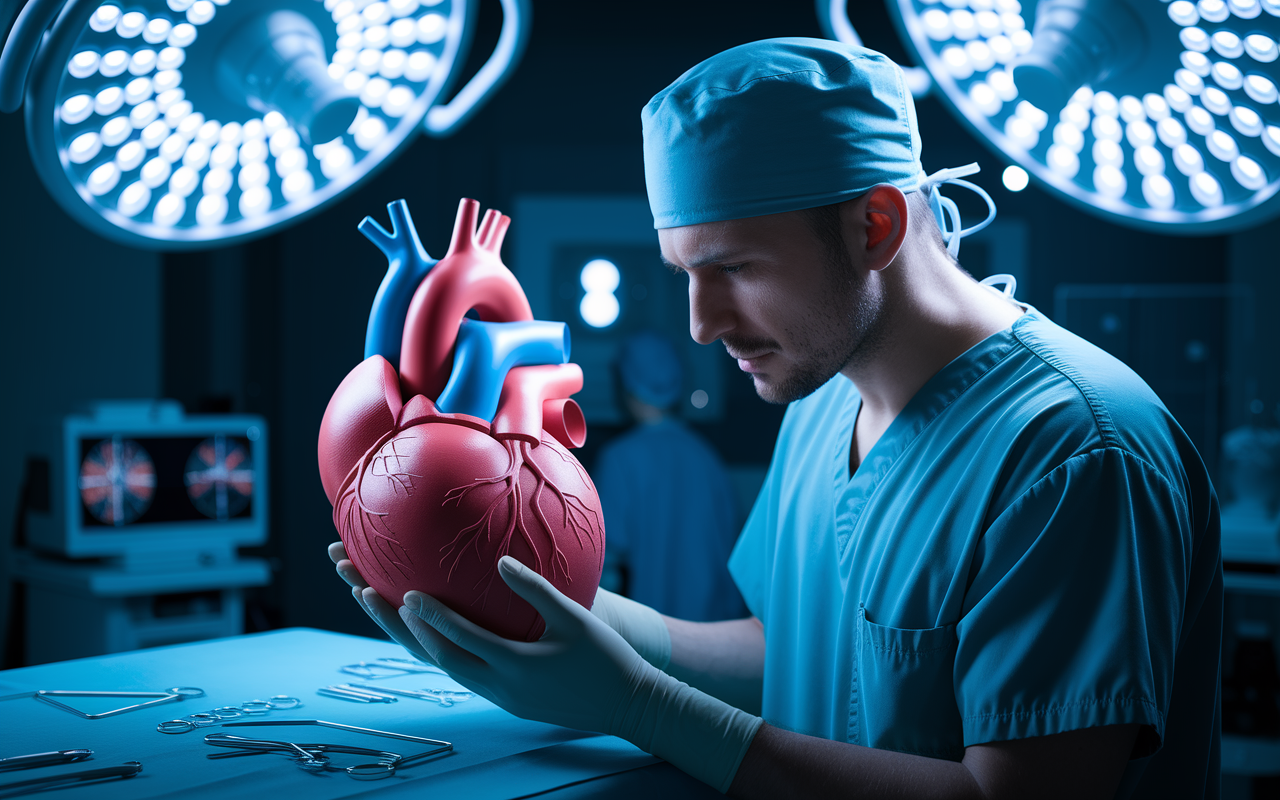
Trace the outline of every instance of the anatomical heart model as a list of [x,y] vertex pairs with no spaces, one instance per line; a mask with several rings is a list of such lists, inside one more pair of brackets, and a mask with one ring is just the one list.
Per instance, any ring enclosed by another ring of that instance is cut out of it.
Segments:
[[478,624],[508,638],[534,640],[545,630],[541,617],[497,576],[497,560],[508,554],[540,573],[568,597],[590,608],[599,582],[604,554],[604,527],[596,489],[569,449],[582,446],[587,431],[580,407],[568,397],[582,387],[582,369],[569,362],[569,334],[565,323],[535,321],[522,288],[498,256],[510,219],[490,209],[477,229],[478,202],[465,198],[460,204],[448,254],[437,263],[423,250],[403,200],[389,205],[391,233],[367,217],[359,228],[388,257],[389,269],[374,301],[366,337],[365,359],[348,374],[330,400],[319,433],[318,454],[321,477],[346,552],[365,581],[395,608],[410,588],[426,592]]

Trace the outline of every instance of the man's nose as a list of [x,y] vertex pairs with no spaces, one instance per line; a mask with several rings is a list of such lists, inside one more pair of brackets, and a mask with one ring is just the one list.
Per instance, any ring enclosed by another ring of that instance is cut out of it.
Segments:
[[735,319],[730,299],[721,288],[715,285],[713,281],[698,276],[694,271],[689,271],[690,336],[697,342],[704,345],[712,343],[734,327]]

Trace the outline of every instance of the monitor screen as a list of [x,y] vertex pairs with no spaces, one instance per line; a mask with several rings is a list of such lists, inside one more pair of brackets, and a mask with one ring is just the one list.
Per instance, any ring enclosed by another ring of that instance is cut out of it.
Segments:
[[142,526],[155,523],[222,521],[253,518],[256,478],[253,445],[249,438],[221,433],[204,436],[116,436],[80,438],[78,484],[81,529],[87,534],[112,531],[123,526]]

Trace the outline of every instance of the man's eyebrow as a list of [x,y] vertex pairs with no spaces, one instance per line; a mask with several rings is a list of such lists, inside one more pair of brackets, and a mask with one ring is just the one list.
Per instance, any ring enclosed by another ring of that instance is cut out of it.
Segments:
[[661,261],[668,269],[675,273],[688,269],[696,269],[707,266],[730,263],[734,261],[734,254],[728,250],[721,252],[712,252],[692,261],[687,265],[682,267],[673,263],[660,254]]
[[683,271],[683,268],[675,264],[660,254],[660,259],[663,265],[673,274],[678,274]]

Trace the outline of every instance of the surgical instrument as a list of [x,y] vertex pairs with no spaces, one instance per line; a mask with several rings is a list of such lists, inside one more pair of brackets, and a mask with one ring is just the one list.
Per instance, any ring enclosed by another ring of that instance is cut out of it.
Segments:
[[[132,777],[142,770],[142,763],[135,761],[130,761],[118,766],[87,770],[78,772],[32,779],[4,784],[0,784],[0,796],[14,796],[43,790],[63,783],[87,782],[119,777]],[[24,790],[14,792],[18,789]]]
[[[210,759],[233,757],[270,752],[282,753],[293,757],[301,768],[311,771],[342,771],[354,778],[362,780],[373,780],[392,776],[397,767],[404,763],[404,757],[397,753],[343,745],[316,743],[297,743],[280,741],[252,739],[224,733],[212,733],[205,736],[206,744],[236,749],[240,752],[209,755]],[[373,757],[377,761],[343,767],[330,763],[328,757],[330,753],[346,754]]]
[[225,706],[216,708],[208,712],[192,714],[183,718],[168,720],[157,724],[157,730],[162,733],[175,734],[188,732],[196,728],[213,726],[225,721],[245,716],[260,716],[276,710],[291,710],[301,707],[301,701],[297,698],[286,695],[275,695],[266,700],[257,699],[245,701],[238,706]]
[[399,689],[387,687],[375,687],[365,684],[349,683],[337,685],[341,688],[348,688],[360,691],[372,691],[430,701],[435,702],[444,707],[449,707],[458,702],[463,702],[474,697],[474,693],[467,691],[455,691],[430,689],[420,690]]
[[93,751],[89,749],[73,749],[38,753],[0,758],[0,771],[5,771],[40,767],[82,761],[89,758],[93,755]]
[[327,687],[344,691],[348,691],[388,698],[394,700],[397,693],[391,690],[360,684],[345,683],[341,684],[337,684]]
[[356,733],[360,733],[435,746],[434,750],[406,757],[401,762],[406,763],[453,749],[453,744],[444,741],[402,734],[319,720],[253,720],[247,721],[224,723],[221,727],[282,726],[294,725],[305,726],[316,726]]
[[346,665],[339,668],[341,672],[368,679],[377,679],[402,676],[400,675],[429,673],[447,675],[441,668],[404,658],[383,657],[370,662],[361,661],[355,664]]
[[356,702],[373,703],[386,703],[397,702],[396,698],[388,695],[355,690],[331,685],[317,690],[317,694]]
[[[194,687],[174,687],[161,692],[93,691],[67,690],[38,690],[34,692],[8,696],[2,699],[10,699],[15,697],[30,696],[85,719],[100,719],[147,707],[204,696],[204,690]],[[87,698],[91,697],[152,698],[144,702],[93,714],[87,713],[54,699],[57,697],[69,698],[74,697]]]
[[426,664],[414,659],[410,659],[399,657],[379,657],[376,661],[395,666],[402,669],[412,672],[447,674],[444,670],[433,664]]

